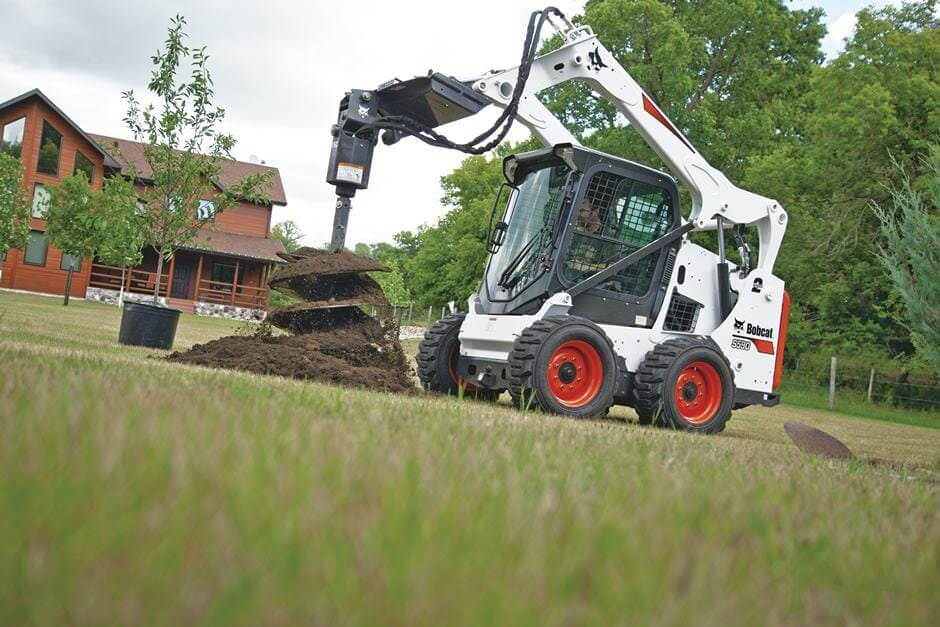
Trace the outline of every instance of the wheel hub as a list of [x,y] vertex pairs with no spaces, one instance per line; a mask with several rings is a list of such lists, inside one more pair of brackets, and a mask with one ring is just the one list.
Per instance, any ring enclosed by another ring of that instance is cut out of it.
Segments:
[[577,374],[577,367],[571,362],[564,361],[558,368],[558,376],[560,381],[564,384],[571,384],[576,380]]
[[698,361],[689,364],[681,371],[676,381],[674,390],[676,406],[680,415],[689,423],[697,425],[709,422],[716,414],[721,405],[723,396],[722,382],[717,370],[712,364],[704,361]]
[[574,408],[583,407],[595,399],[602,386],[604,374],[600,354],[592,344],[583,340],[572,340],[564,343],[556,349],[549,360],[547,371],[549,390],[557,402],[566,407]]

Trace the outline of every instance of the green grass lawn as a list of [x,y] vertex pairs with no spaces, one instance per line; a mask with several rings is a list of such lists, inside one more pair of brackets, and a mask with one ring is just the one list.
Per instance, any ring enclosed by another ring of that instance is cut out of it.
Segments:
[[[790,418],[832,431],[860,454],[892,458],[940,471],[940,431],[787,406],[741,410],[721,437],[701,437],[634,426],[626,409],[607,421],[580,421],[513,411],[503,406],[428,397],[406,398],[273,378],[175,365],[151,358],[155,353],[116,345],[119,311],[110,306],[0,293],[0,625],[103,624],[677,625],[938,624],[940,617],[940,488],[888,470],[802,458],[780,428]],[[232,332],[239,324],[186,315],[181,321],[177,348]]]

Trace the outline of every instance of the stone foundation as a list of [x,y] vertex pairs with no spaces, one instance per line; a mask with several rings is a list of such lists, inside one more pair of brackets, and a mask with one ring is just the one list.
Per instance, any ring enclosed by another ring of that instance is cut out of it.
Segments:
[[[94,287],[87,287],[85,298],[87,300],[101,302],[117,306],[119,304],[120,294],[120,290],[112,290]],[[153,295],[125,292],[124,297],[125,302],[142,302],[153,303]],[[157,301],[159,305],[165,306],[169,305],[165,297],[159,297]]]
[[[253,322],[261,322],[266,318],[267,312],[263,310],[240,307],[214,303],[194,302],[194,314],[203,316],[220,317],[229,319]],[[86,292],[85,299],[118,306],[120,291],[93,287],[89,287]],[[150,295],[125,292],[124,297],[125,302],[145,302],[152,303],[154,298]],[[169,306],[166,297],[160,297],[157,302],[163,306]]]
[[263,310],[240,307],[215,303],[194,302],[194,311],[196,315],[218,317],[251,322],[262,322],[266,318],[267,312]]

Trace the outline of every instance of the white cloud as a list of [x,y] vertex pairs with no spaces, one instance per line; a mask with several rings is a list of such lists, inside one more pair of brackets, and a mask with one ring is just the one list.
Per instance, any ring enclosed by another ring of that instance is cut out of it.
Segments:
[[849,38],[853,33],[857,20],[855,12],[846,12],[831,20],[827,26],[828,30],[827,34],[821,43],[822,48],[827,57],[831,58],[837,55],[844,47],[845,39]]

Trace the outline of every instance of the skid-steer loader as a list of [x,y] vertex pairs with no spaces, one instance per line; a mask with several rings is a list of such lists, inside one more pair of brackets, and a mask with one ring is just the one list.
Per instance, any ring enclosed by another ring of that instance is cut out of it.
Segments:
[[[435,72],[407,81],[393,80],[372,90],[352,90],[341,100],[327,179],[338,191],[332,247],[342,249],[353,195],[368,186],[373,150],[380,139],[389,145],[411,135],[431,145],[480,155],[500,144],[515,120],[526,126],[546,147],[504,159],[504,179],[490,218],[489,259],[479,292],[468,300],[469,313],[441,319],[426,332],[418,354],[418,375],[427,389],[494,399],[507,390],[516,404],[576,417],[600,416],[616,403],[634,407],[641,423],[707,433],[721,432],[734,409],[753,404],[777,404],[790,298],[773,270],[789,216],[777,202],[736,187],[707,161],[586,26],[576,27],[553,7],[531,14],[520,66],[463,81]],[[580,81],[611,102],[650,146],[692,196],[688,216],[681,215],[676,180],[664,172],[583,147],[538,98],[539,92],[567,81]],[[466,144],[457,144],[433,129],[474,114],[490,105],[502,110],[491,128]],[[547,22],[560,34],[561,46],[537,57],[541,29]],[[716,233],[717,253],[691,242],[688,235],[701,230]],[[740,255],[736,264],[726,257],[726,235],[733,239]],[[748,241],[758,243],[756,260]]]

